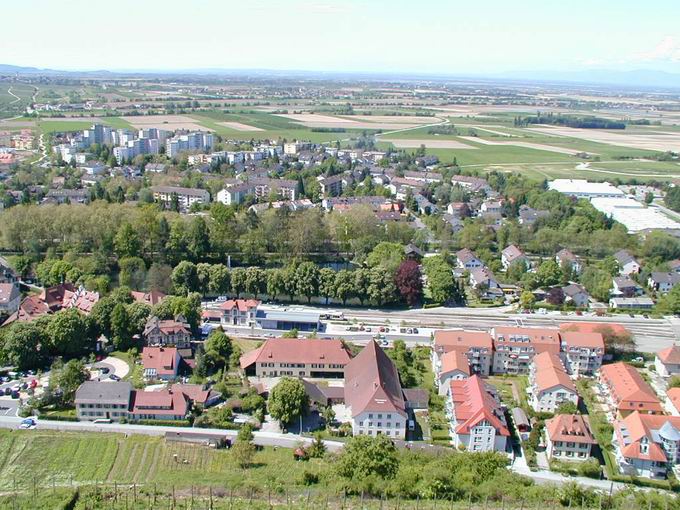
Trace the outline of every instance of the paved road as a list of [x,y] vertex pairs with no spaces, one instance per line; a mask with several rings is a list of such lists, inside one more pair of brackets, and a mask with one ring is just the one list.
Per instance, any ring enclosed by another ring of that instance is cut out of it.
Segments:
[[[222,437],[226,435],[234,439],[236,438],[238,431],[230,430],[203,428],[154,426],[130,424],[96,424],[89,422],[77,422],[55,421],[38,419],[37,429],[41,429],[61,431],[109,433],[138,434],[153,436],[165,436],[167,432],[212,434]],[[275,446],[289,448],[295,448],[301,443],[310,445],[313,439],[293,434],[280,434],[256,431],[254,435],[254,443],[263,446]],[[0,416],[0,428],[18,429],[22,419],[17,417]],[[336,441],[325,441],[328,451],[340,451],[345,443]]]

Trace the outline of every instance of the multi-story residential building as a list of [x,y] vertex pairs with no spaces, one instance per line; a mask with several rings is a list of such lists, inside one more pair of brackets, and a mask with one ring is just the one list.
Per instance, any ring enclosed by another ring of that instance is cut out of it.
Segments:
[[455,349],[441,355],[438,366],[437,381],[440,396],[446,395],[451,380],[464,379],[470,377],[470,368],[468,359],[464,351],[459,349]]
[[555,259],[562,269],[562,267],[569,267],[573,273],[577,275],[581,273],[583,267],[578,257],[570,251],[566,249],[561,249],[556,255]]
[[397,370],[393,362],[372,339],[361,352],[347,364],[345,372],[345,383],[344,390],[345,404],[351,414],[353,435],[384,435],[394,439],[405,439],[408,414],[406,401]]
[[614,422],[614,432],[612,444],[615,450],[615,458],[622,472],[629,475],[651,478],[665,478],[669,469],[680,461],[680,416],[649,415],[634,411],[626,417]]
[[143,335],[148,346],[171,346],[181,348],[185,348],[190,346],[192,336],[190,328],[188,324],[183,317],[179,316],[174,319],[162,320],[152,315],[147,321]]
[[563,331],[560,334],[561,340],[562,358],[567,371],[571,374],[577,377],[585,375],[593,375],[601,368],[605,350],[604,338],[601,333],[595,332]]
[[298,182],[294,180],[277,179],[273,179],[265,177],[254,177],[241,182],[228,183],[226,187],[217,193],[216,200],[227,205],[236,205],[241,203],[249,194],[259,200],[269,200],[272,194],[276,194],[276,197],[285,200],[296,201],[298,194]]
[[179,135],[166,140],[166,157],[173,158],[177,156],[182,152],[191,151],[206,151],[212,149],[214,142],[214,138],[212,133],[198,131]]
[[499,374],[506,373],[513,374],[528,373],[530,363],[535,355],[545,351],[556,355],[560,354],[560,339],[559,330],[546,328],[499,327],[492,330],[495,350],[492,371]]
[[202,205],[210,203],[210,194],[207,190],[195,188],[188,188],[169,186],[153,186],[151,189],[153,193],[154,200],[162,203],[167,206],[172,204],[173,200],[177,200],[180,211],[188,211],[192,205],[196,203]]
[[238,299],[234,300],[230,299],[220,305],[221,315],[221,322],[223,326],[231,326],[235,325],[242,326],[251,326],[255,324],[257,309],[261,301]]
[[656,353],[655,360],[656,373],[663,377],[668,377],[680,374],[680,346],[674,345]]
[[190,408],[190,401],[186,394],[182,392],[169,389],[164,389],[159,391],[134,391],[132,394],[132,401],[129,412],[128,417],[131,421],[146,420],[184,420],[188,415]]
[[322,196],[339,196],[345,188],[351,185],[354,181],[353,176],[349,173],[345,173],[341,174],[337,174],[329,177],[319,176],[317,178]]
[[275,377],[286,376],[316,378],[343,378],[347,365],[352,357],[341,340],[315,339],[296,339],[276,338],[267,340],[258,348],[243,355],[240,359],[240,365],[247,376],[268,377]]
[[505,452],[508,445],[509,432],[503,411],[499,400],[493,387],[487,384],[478,376],[474,374],[471,378],[450,381],[446,403],[446,410],[450,423],[449,431],[453,445],[457,447],[463,446],[467,451],[475,452],[496,451]]
[[469,271],[473,269],[480,268],[484,266],[483,262],[468,248],[465,248],[456,252],[457,266],[458,267]]
[[143,374],[145,379],[150,380],[174,380],[178,377],[181,357],[176,347],[165,347],[157,346],[155,347],[144,347],[142,353]]
[[530,404],[535,411],[540,412],[554,413],[564,403],[571,402],[578,406],[579,397],[575,387],[565,370],[558,355],[545,351],[533,357],[529,372],[529,390],[531,394]]
[[85,381],[77,390],[75,396],[75,404],[78,421],[92,421],[98,419],[109,419],[117,421],[121,418],[127,418],[132,390],[132,385],[128,382],[124,381],[116,382],[111,382]]
[[592,434],[588,415],[568,414],[554,416],[545,422],[546,438],[546,452],[549,458],[572,461],[580,461],[588,459],[596,442]]
[[296,142],[284,143],[284,154],[289,155],[295,155],[304,150],[310,150],[313,144],[310,143]]
[[507,270],[512,264],[519,261],[523,262],[525,267],[529,267],[530,263],[529,260],[522,250],[521,250],[515,245],[510,245],[502,250],[501,259],[502,264],[503,268]]
[[483,192],[490,192],[491,188],[486,180],[482,178],[469,176],[459,175],[455,175],[451,178],[451,182],[453,186],[457,185],[462,187],[474,193]]
[[440,374],[442,369],[442,364],[441,357],[447,353],[456,350],[463,352],[467,358],[470,373],[486,376],[490,375],[491,368],[493,360],[493,341],[491,336],[488,332],[480,331],[448,330],[436,330],[434,336],[432,353],[433,363],[433,367],[435,374]]
[[638,412],[642,414],[662,414],[663,410],[660,402],[654,391],[644,380],[635,368],[622,362],[605,365],[600,369],[600,382],[608,393],[608,403],[614,408],[616,416],[625,417],[634,412]]

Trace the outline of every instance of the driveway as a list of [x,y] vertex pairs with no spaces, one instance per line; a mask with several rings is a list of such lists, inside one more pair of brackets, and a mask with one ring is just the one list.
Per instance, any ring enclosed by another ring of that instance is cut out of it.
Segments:
[[104,368],[108,368],[109,372],[102,380],[110,380],[109,376],[114,374],[118,377],[122,379],[127,376],[130,370],[128,363],[121,359],[109,356],[94,364],[92,368],[99,369]]

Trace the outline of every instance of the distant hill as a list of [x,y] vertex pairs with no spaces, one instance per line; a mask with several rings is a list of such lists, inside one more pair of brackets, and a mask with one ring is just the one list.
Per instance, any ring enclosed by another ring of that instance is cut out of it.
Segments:
[[603,84],[614,85],[623,85],[633,87],[676,88],[680,89],[680,74],[654,70],[642,70],[621,71],[598,69],[590,70],[569,72],[559,71],[537,71],[511,72],[495,75],[499,78],[518,80],[558,82]]

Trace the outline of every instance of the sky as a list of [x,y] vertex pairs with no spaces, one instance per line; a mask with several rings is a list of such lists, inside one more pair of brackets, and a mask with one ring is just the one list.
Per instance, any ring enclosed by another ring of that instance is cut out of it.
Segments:
[[0,3],[4,29],[0,30],[0,63],[66,70],[134,70],[253,69],[451,74],[492,74],[522,71],[577,71],[593,69],[624,70],[651,69],[680,73],[680,0],[487,0],[483,1],[459,0],[108,0],[5,0]]

